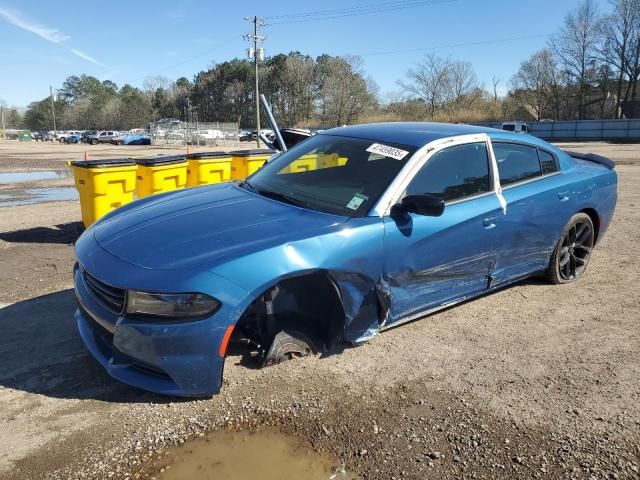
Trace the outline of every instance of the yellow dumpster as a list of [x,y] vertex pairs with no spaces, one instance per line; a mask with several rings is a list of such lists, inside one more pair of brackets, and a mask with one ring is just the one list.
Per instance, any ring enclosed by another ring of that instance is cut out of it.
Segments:
[[185,155],[176,155],[174,156],[163,156],[140,158],[136,159],[137,169],[136,190],[138,198],[144,197],[155,194],[185,188],[187,180],[187,161]]
[[73,169],[75,185],[79,193],[82,219],[84,226],[88,227],[104,215],[121,206],[132,201],[136,183],[136,165],[133,159],[111,159],[109,160],[77,161],[68,162]]
[[285,172],[290,173],[295,173],[313,170],[317,169],[318,158],[318,154],[306,154],[294,161],[284,169]]
[[347,157],[340,157],[335,153],[329,154],[321,153],[318,154],[317,167],[319,169],[330,168],[338,166],[344,166],[347,161]]
[[231,170],[232,158],[230,153],[226,152],[198,152],[187,155],[188,166],[187,167],[187,186],[190,187],[215,183],[226,182],[231,179]]
[[231,180],[242,179],[252,174],[263,166],[274,153],[268,149],[253,149],[251,150],[242,150],[231,152],[232,157],[231,176]]

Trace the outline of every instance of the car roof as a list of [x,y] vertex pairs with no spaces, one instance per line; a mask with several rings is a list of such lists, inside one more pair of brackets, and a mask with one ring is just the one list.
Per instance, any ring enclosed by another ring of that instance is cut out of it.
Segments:
[[456,124],[421,122],[388,122],[386,123],[376,123],[339,127],[320,132],[319,135],[333,135],[366,139],[374,141],[386,142],[420,147],[438,139],[470,134],[486,133],[487,134],[502,133],[502,130],[464,124]]

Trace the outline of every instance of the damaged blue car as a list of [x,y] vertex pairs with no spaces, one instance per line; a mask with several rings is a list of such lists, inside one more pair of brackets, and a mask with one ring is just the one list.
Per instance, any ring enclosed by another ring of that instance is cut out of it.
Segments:
[[88,349],[113,377],[128,384],[162,394],[206,397],[221,389],[224,363],[230,345],[243,346],[262,365],[367,341],[381,331],[538,274],[555,284],[573,283],[585,273],[593,247],[602,239],[612,219],[617,197],[617,178],[613,161],[599,156],[564,152],[535,137],[473,126],[420,123],[390,123],[344,127],[323,131],[280,154],[246,180],[181,190],[141,199],[116,210],[86,230],[76,243],[75,289],[79,303],[75,318],[82,338]]

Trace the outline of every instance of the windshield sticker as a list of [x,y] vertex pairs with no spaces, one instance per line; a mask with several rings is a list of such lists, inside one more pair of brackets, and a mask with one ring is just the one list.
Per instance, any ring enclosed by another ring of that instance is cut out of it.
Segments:
[[392,147],[376,143],[375,143],[366,149],[367,153],[368,152],[381,155],[398,160],[402,160],[409,152],[407,151]]
[[347,205],[346,207],[354,211],[358,209],[361,205],[363,203],[367,200],[368,200],[368,197],[364,195],[360,194],[355,194],[353,198],[351,200]]

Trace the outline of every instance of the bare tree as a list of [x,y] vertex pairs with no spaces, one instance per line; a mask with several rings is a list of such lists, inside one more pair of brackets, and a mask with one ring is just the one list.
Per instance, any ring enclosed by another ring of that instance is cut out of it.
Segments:
[[497,103],[498,99],[498,97],[497,88],[501,80],[500,78],[494,75],[493,77],[492,75],[493,93],[494,103]]
[[533,115],[538,121],[542,119],[546,111],[550,109],[552,102],[552,90],[556,77],[557,67],[551,51],[546,48],[533,54],[530,59],[522,63],[518,71],[513,77],[511,81],[512,87],[514,94],[520,101],[525,106],[531,111]]
[[622,118],[623,114],[622,107],[623,101],[623,87],[627,73],[632,69],[628,68],[633,61],[634,41],[638,36],[638,30],[640,26],[640,0],[612,0],[614,9],[612,13],[604,17],[601,23],[601,32],[603,39],[602,45],[599,51],[599,58],[613,68],[616,73],[616,105],[615,118]]
[[364,72],[362,67],[363,63],[362,58],[355,56],[345,56],[341,57],[328,57],[323,68],[325,74],[320,93],[320,97],[323,123],[330,125],[338,125],[349,124],[356,120],[363,111],[375,102],[374,92],[370,92],[366,81],[363,76]]
[[284,123],[289,126],[294,126],[301,121],[308,121],[313,113],[313,103],[312,92],[310,86],[313,84],[315,63],[310,57],[297,54],[291,54],[284,61],[280,75],[277,78],[277,85],[281,91],[279,97],[279,104]]
[[166,77],[159,75],[153,76],[148,76],[144,78],[143,83],[143,87],[144,91],[149,92],[154,92],[158,89],[168,90],[173,86],[173,82]]
[[439,57],[433,53],[428,53],[422,61],[412,68],[407,71],[407,81],[398,81],[398,85],[406,92],[414,95],[418,97],[428,104],[431,118],[432,120],[435,116],[437,109],[444,103],[447,89],[448,78],[448,71],[450,64],[450,60]]
[[449,64],[446,72],[445,83],[446,93],[445,95],[446,101],[449,105],[450,110],[456,111],[463,106],[471,107],[477,97],[478,83],[476,74],[471,63],[462,61],[454,61]]
[[583,119],[586,115],[585,107],[587,102],[587,88],[595,73],[594,61],[596,56],[599,33],[599,20],[597,6],[594,0],[584,0],[577,8],[566,16],[563,26],[558,34],[554,35],[550,42],[551,49],[558,57],[563,65],[577,80],[577,88],[578,118]]
[[[631,117],[635,117],[638,114],[636,109],[638,98],[638,83],[640,79],[640,12],[636,12],[635,16],[633,17],[632,30],[630,41],[631,49],[626,61],[627,73],[629,79],[629,83],[625,95],[625,100],[630,99],[632,107],[628,113]],[[636,3],[636,9],[638,6]]]

